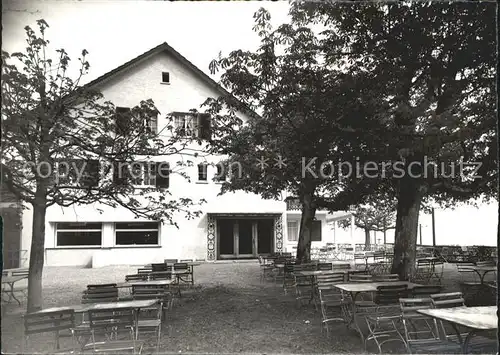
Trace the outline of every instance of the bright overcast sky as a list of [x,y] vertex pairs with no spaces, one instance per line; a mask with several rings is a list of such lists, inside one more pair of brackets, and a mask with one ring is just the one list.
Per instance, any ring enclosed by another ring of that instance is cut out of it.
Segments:
[[[224,55],[235,49],[255,49],[259,42],[258,36],[251,30],[254,24],[253,13],[263,6],[271,12],[273,23],[277,25],[286,22],[289,5],[287,1],[272,2],[266,1],[177,1],[173,2],[167,1],[93,0],[74,1],[68,0],[50,1],[30,0],[2,0],[3,8],[3,18],[2,49],[8,52],[23,51],[26,45],[24,26],[29,25],[35,30],[37,19],[43,18],[50,26],[45,36],[50,42],[51,49],[64,48],[74,61],[80,54],[82,49],[88,49],[91,68],[85,82],[89,81],[113,69],[131,59],[162,43],[166,42],[209,75],[208,66],[221,50]],[[7,10],[27,10],[27,12],[11,11]]]

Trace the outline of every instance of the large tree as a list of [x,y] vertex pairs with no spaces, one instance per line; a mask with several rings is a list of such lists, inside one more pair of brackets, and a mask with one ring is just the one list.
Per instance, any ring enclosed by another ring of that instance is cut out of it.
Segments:
[[[492,2],[450,2],[344,3],[296,2],[291,9],[292,21],[305,25],[324,26],[322,41],[324,58],[327,63],[335,63],[354,75],[366,72],[365,83],[377,99],[387,103],[382,111],[377,112],[382,128],[378,130],[359,130],[359,134],[375,134],[383,138],[386,147],[377,145],[369,147],[379,153],[377,164],[398,161],[399,165],[391,164],[380,181],[388,181],[398,200],[396,222],[394,260],[391,270],[407,280],[414,273],[418,220],[421,202],[429,198],[447,205],[476,198],[497,198],[497,156],[495,74],[496,52],[496,4]],[[372,185],[373,179],[360,179]]]
[[[220,117],[213,122],[222,126],[217,129],[221,134],[212,141],[214,152],[230,156],[225,166],[232,166],[233,173],[230,181],[223,185],[222,191],[242,190],[259,194],[265,198],[277,199],[283,192],[299,200],[302,212],[297,253],[297,260],[307,262],[310,258],[312,224],[318,209],[344,209],[362,197],[365,189],[372,191],[374,186],[344,186],[342,179],[357,158],[362,160],[373,160],[373,152],[365,148],[380,138],[376,136],[358,136],[356,129],[376,129],[380,123],[372,117],[371,112],[376,111],[381,102],[373,99],[364,84],[364,74],[354,75],[346,74],[333,65],[326,65],[321,57],[322,47],[312,29],[294,24],[285,24],[276,29],[271,28],[269,12],[261,8],[255,15],[255,30],[260,37],[261,45],[256,52],[236,50],[225,57],[220,57],[211,63],[212,72],[222,69],[221,83],[225,86],[242,102],[261,114],[252,118],[244,125],[223,130],[231,123],[235,123],[234,116],[221,114],[222,109],[229,107],[232,111],[236,110],[235,101],[222,98],[207,101],[208,111]],[[345,160],[349,166],[339,166],[340,160]]]
[[[148,218],[174,224],[173,214],[183,210],[189,218],[200,213],[191,209],[199,202],[180,197],[171,198],[166,184],[169,174],[177,168],[161,162],[161,157],[181,153],[187,141],[179,141],[175,132],[161,132],[161,136],[149,127],[148,122],[159,113],[153,102],[145,98],[128,112],[117,113],[115,106],[99,93],[80,85],[81,78],[88,73],[89,65],[86,59],[87,52],[83,50],[79,62],[79,72],[74,80],[70,76],[70,58],[63,49],[57,50],[58,58],[53,60],[48,57],[50,49],[45,33],[48,26],[44,20],[38,20],[39,33],[26,26],[27,46],[25,53],[2,53],[2,133],[1,182],[21,203],[32,206],[33,220],[28,285],[28,312],[40,309],[42,305],[42,274],[44,262],[45,227],[47,208],[57,205],[63,207],[96,203],[116,207],[121,207],[133,212],[135,216]],[[137,194],[133,186],[146,170],[156,176],[156,187],[143,189]],[[156,164],[145,163],[156,156]]]

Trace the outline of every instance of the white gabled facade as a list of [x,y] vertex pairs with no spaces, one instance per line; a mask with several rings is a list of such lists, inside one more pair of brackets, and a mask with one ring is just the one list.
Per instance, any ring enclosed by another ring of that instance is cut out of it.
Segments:
[[[199,259],[214,261],[222,258],[255,257],[259,254],[275,251],[291,251],[296,242],[287,240],[287,223],[300,220],[300,211],[287,214],[285,201],[264,200],[257,195],[242,192],[230,193],[219,196],[220,184],[211,180],[216,173],[216,166],[208,166],[206,181],[198,181],[198,163],[218,163],[222,157],[213,156],[196,158],[192,155],[200,146],[193,142],[186,158],[194,162],[194,166],[183,169],[191,177],[191,183],[178,174],[170,174],[169,189],[174,197],[189,197],[195,200],[204,199],[208,202],[197,208],[203,212],[200,217],[188,221],[182,213],[175,216],[178,227],[163,224],[157,227],[158,238],[156,243],[145,245],[121,245],[117,239],[117,231],[123,231],[123,226],[117,223],[152,222],[148,220],[135,219],[132,213],[123,208],[111,208],[100,204],[62,208],[54,205],[47,210],[45,244],[45,264],[51,266],[74,265],[100,266],[122,264],[142,264],[154,262],[161,262],[165,259]],[[96,87],[104,96],[118,107],[133,107],[142,100],[151,98],[160,112],[158,119],[158,132],[162,130],[167,123],[166,115],[172,112],[188,112],[193,108],[198,108],[207,98],[221,96],[218,87],[187,65],[168,49],[154,51],[97,83]],[[100,242],[93,245],[59,245],[58,233],[72,235],[79,233],[100,233]],[[31,243],[31,210],[24,210],[21,249],[29,251]],[[312,244],[317,245],[330,241],[331,232],[326,222],[326,213],[318,212],[317,219],[321,221],[321,240]],[[173,165],[182,157],[171,156],[161,159]],[[169,84],[162,82],[162,72],[169,72]],[[82,230],[73,223],[88,223]],[[245,121],[249,117],[240,112],[239,117]],[[233,255],[229,252],[232,246]]]

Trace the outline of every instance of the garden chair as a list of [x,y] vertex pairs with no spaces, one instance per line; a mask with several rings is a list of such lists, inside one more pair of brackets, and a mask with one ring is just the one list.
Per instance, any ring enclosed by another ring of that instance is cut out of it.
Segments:
[[347,270],[351,269],[351,264],[349,263],[333,263],[332,265],[332,269],[333,271],[338,270]]
[[173,269],[176,273],[175,275],[178,283],[181,287],[181,284],[187,285],[191,286],[194,285],[193,272],[192,267],[190,266],[186,263],[178,262],[173,265]]
[[429,278],[428,282],[430,283],[437,284],[441,284],[444,270],[444,262],[441,260],[437,260],[439,261],[434,261],[431,265],[431,269]]
[[265,262],[264,258],[260,255],[259,256],[259,263],[261,272],[260,279],[261,283],[268,279],[269,277],[273,275],[274,271],[274,266],[273,264],[269,262]]
[[[67,309],[50,312],[39,312],[29,313],[24,315],[24,340],[22,346],[22,354],[33,353],[27,349],[29,346],[31,336],[36,334],[53,333],[55,342],[53,349],[49,350],[48,354],[77,354],[77,349],[73,330],[75,327],[74,309]],[[60,349],[60,338],[64,336],[70,337],[72,341],[72,347],[65,349]],[[39,348],[34,352],[39,353]]]
[[[389,286],[378,286],[374,299],[375,306],[371,310],[365,309],[365,312],[368,311],[365,317],[366,323],[368,327],[369,333],[365,340],[365,350],[369,340],[373,340],[376,344],[381,354],[382,352],[382,345],[391,341],[400,341],[406,344],[403,336],[397,326],[401,319],[401,311],[399,303],[399,298],[407,298],[408,294],[408,285],[393,285]],[[380,338],[387,338],[381,342]]]
[[367,274],[360,272],[349,272],[348,275],[348,282],[374,282],[373,276],[369,274]]
[[146,266],[142,268],[138,268],[137,271],[138,274],[147,274],[152,272],[153,270],[152,271],[152,266]]
[[[441,308],[466,307],[462,292],[453,292],[451,293],[444,293],[434,294],[430,296],[431,298],[433,308]],[[444,321],[438,321],[442,334],[443,339],[460,345],[467,336],[468,332],[460,333],[460,339],[453,329],[446,329]],[[487,337],[476,335],[469,345],[471,350],[475,351],[490,347],[492,343],[492,339]]]
[[460,282],[463,283],[469,283],[476,284],[480,281],[478,276],[476,272],[470,268],[477,266],[472,262],[461,262],[456,264],[458,273],[459,273],[460,277]]
[[354,268],[357,270],[365,271],[369,268],[368,267],[367,259],[364,253],[355,253],[354,256]]
[[116,353],[121,354],[125,352],[131,352],[134,354],[141,354],[143,346],[143,341],[137,340],[136,327],[136,311],[132,308],[119,309],[113,308],[106,309],[92,309],[88,311],[91,334],[91,342],[84,347],[82,351],[91,351],[95,353]]
[[415,273],[413,278],[412,281],[416,283],[420,283],[425,284],[429,283],[429,278],[430,280],[432,270],[431,267],[431,263],[429,260],[421,259],[416,261],[418,262],[417,263]]
[[150,273],[142,273],[137,274],[125,275],[125,281],[127,282],[140,281],[144,281],[148,279]]
[[333,272],[327,274],[317,275],[316,280],[319,297],[322,316],[322,332],[325,327],[329,337],[329,322],[340,321],[345,322],[347,318],[345,312],[347,306],[345,298],[341,290],[333,285],[344,282],[344,273]]
[[164,308],[162,299],[160,299],[158,303],[154,306],[145,308],[141,308],[138,313],[138,319],[136,329],[136,339],[139,339],[143,333],[154,334],[156,337],[156,353],[159,354],[160,342],[161,338],[162,322],[165,318],[164,313]]
[[177,263],[178,261],[178,259],[164,259],[164,263],[168,265]]
[[430,298],[430,294],[431,295],[440,293],[442,289],[442,285],[417,285],[412,288],[411,292],[411,296],[415,298]]
[[422,353],[426,354],[431,353],[461,353],[461,348],[459,344],[452,343],[446,340],[442,340],[439,335],[438,325],[435,319],[424,315],[417,312],[416,310],[432,308],[432,302],[430,298],[402,298],[399,300],[401,309],[405,338],[404,338],[406,347],[409,354]]
[[295,264],[289,263],[285,263],[284,265],[282,278],[283,276],[283,281],[282,285],[285,296],[287,294],[288,290],[294,288],[295,283],[295,279],[293,273]]
[[332,263],[318,263],[317,268],[319,270],[325,271],[329,271],[333,270],[333,268]]
[[375,275],[372,279],[376,282],[388,282],[399,281],[399,275],[397,274],[382,274],[380,275]]
[[82,303],[91,303],[114,302],[118,301],[118,290],[117,285],[113,283],[113,284],[88,285],[86,290],[83,293],[82,299]]

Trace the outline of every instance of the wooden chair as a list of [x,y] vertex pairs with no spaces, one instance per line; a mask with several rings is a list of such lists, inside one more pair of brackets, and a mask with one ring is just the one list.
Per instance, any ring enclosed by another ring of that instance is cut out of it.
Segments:
[[[54,334],[55,341],[54,348],[47,353],[51,354],[58,353],[73,354],[77,353],[75,339],[73,331],[75,327],[75,321],[74,310],[69,308],[51,312],[41,312],[29,313],[24,315],[24,334],[25,338],[22,347],[22,354],[32,353],[28,349],[30,337],[35,334],[52,333]],[[72,340],[72,346],[68,349],[60,349],[60,336],[69,336]],[[37,354],[40,350],[36,350]]]
[[283,273],[283,281],[282,285],[285,296],[289,290],[289,289],[293,289],[295,286],[295,279],[293,273],[295,264],[290,263],[286,263],[284,264]]
[[355,253],[354,256],[354,267],[356,270],[360,270],[365,271],[368,269],[367,259],[364,253]]
[[402,314],[402,319],[405,335],[405,344],[409,354],[420,353],[428,354],[429,353],[461,353],[461,348],[459,344],[454,344],[440,338],[437,322],[434,318],[423,315],[416,311],[420,309],[427,309],[432,308],[432,302],[430,298],[402,298],[399,300]]
[[441,284],[444,271],[444,262],[441,260],[437,260],[439,261],[434,261],[431,265],[431,270],[429,279],[429,283]]
[[474,263],[470,262],[461,262],[456,264],[458,273],[459,273],[460,277],[460,282],[463,283],[469,283],[478,284],[480,280],[476,272],[470,268],[477,266]]
[[273,263],[267,262],[264,260],[263,256],[259,255],[259,262],[261,273],[260,277],[260,281],[263,282],[273,275],[274,271],[274,267]]
[[84,291],[82,298],[82,303],[89,303],[110,302],[114,302],[118,301],[118,289],[116,284],[103,284],[99,285],[87,285],[87,290]]
[[356,283],[363,282],[374,282],[373,276],[372,275],[358,272],[349,272],[348,275],[348,282],[358,282]]
[[145,274],[149,273],[153,271],[151,265],[147,266],[140,268],[137,269],[137,273],[140,274]]
[[[465,307],[465,301],[461,292],[454,292],[450,293],[444,293],[434,294],[430,296],[431,298],[433,308],[442,308]],[[488,349],[492,344],[492,339],[482,336],[476,335],[470,343],[469,345],[473,352],[487,347]],[[461,341],[455,331],[451,329],[446,329],[445,322],[441,321],[438,321],[442,334],[443,339],[447,340],[456,344],[460,345]],[[460,334],[460,337],[463,341],[469,333],[465,332]],[[493,342],[495,342],[495,338]]]
[[332,269],[333,271],[338,270],[347,270],[351,269],[351,264],[349,263],[333,263],[332,265]]
[[327,271],[331,271],[333,270],[333,266],[332,263],[318,263],[317,268],[318,270]]
[[431,295],[440,293],[442,289],[442,285],[417,285],[419,286],[414,286],[411,291],[411,296],[417,298],[429,298],[429,303],[430,301],[430,297]]
[[178,262],[178,259],[164,259],[164,263],[168,265],[170,264],[174,264]]
[[144,281],[148,279],[148,277],[149,273],[142,273],[137,274],[127,275],[125,277],[125,281],[127,282],[140,281]]
[[168,271],[166,263],[152,263],[151,266],[152,272],[164,272]]
[[297,273],[303,271],[313,271],[311,265],[303,264],[293,265],[293,269],[294,285],[296,293],[296,299],[301,306],[303,300],[309,300],[309,304],[314,297],[314,286],[313,282],[314,277],[308,276],[303,276]]
[[[143,342],[137,340],[136,325],[136,311],[132,308],[124,308],[122,309],[112,308],[106,309],[92,309],[88,311],[91,334],[91,343],[85,345],[83,351],[91,351],[95,353],[122,353],[131,351],[135,354],[139,354],[142,352]],[[119,339],[122,335],[126,339]],[[100,337],[99,342],[97,337]]]
[[[369,334],[365,340],[365,350],[369,340],[373,340],[376,344],[381,354],[382,352],[382,345],[391,341],[401,341],[405,343],[404,337],[399,331],[396,323],[400,321],[401,317],[401,312],[399,302],[399,298],[407,298],[408,294],[408,285],[392,285],[390,286],[379,286],[375,294],[374,301],[375,305],[374,309],[365,316],[366,323],[369,330]],[[386,340],[380,341],[379,338],[386,338]]]
[[175,263],[173,266],[173,270],[177,272],[181,272],[183,274],[176,274],[177,281],[180,283],[184,283],[186,284],[193,285],[194,284],[192,267],[190,266],[186,263],[178,262],[180,263]]
[[138,318],[136,329],[136,339],[140,338],[142,334],[147,333],[156,335],[156,353],[159,354],[161,335],[162,326],[162,322],[165,318],[164,314],[165,312],[162,299],[157,304],[151,307],[143,308],[139,309]]
[[329,323],[337,321],[342,321],[343,323],[347,319],[345,311],[347,306],[347,302],[341,290],[333,285],[344,282],[344,273],[333,272],[316,276],[316,283],[319,296],[322,318],[322,332],[325,327],[327,331],[327,335],[329,335]]
[[388,282],[399,281],[399,275],[397,274],[382,274],[380,275],[375,275],[372,279],[376,282]]
[[174,295],[167,285],[132,285],[132,295],[133,299],[143,300],[154,299],[162,302],[163,310],[165,316],[168,309],[172,309],[174,301]]

